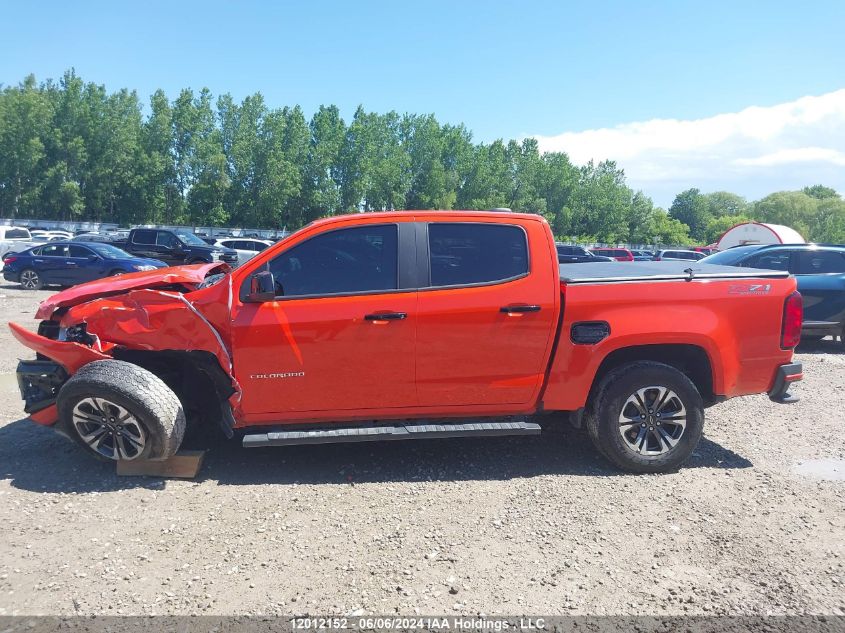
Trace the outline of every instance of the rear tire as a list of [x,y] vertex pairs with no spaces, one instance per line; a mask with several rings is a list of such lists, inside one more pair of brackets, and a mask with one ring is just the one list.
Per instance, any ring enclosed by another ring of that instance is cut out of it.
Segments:
[[120,269],[117,269],[110,271],[108,275],[110,277],[118,276],[126,274],[126,271]]
[[41,290],[44,284],[38,272],[30,268],[28,268],[21,271],[19,279],[22,287],[27,290]]
[[142,459],[164,460],[175,454],[181,444],[185,430],[185,415],[178,397],[160,378],[145,369],[127,362],[114,360],[103,360],[87,364],[65,383],[58,395],[57,402],[60,424],[65,433],[92,455],[108,461],[126,461]]
[[643,361],[620,366],[606,375],[599,384],[585,420],[585,425],[596,448],[612,463],[621,469],[636,473],[662,473],[676,470],[692,453],[698,444],[703,433],[704,409],[700,393],[689,378],[677,369],[662,363]]

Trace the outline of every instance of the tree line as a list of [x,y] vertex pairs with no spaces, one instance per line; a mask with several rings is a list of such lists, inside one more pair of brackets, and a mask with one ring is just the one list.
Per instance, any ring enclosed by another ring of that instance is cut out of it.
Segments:
[[752,204],[729,192],[704,194],[693,188],[678,195],[668,212],[654,205],[648,196],[627,186],[623,170],[610,160],[578,166],[564,153],[540,153],[535,139],[475,143],[464,125],[440,124],[432,114],[373,113],[359,107],[347,123],[336,106],[322,106],[308,120],[300,107],[269,108],[259,92],[237,102],[227,93],[214,98],[210,91],[185,89],[172,101],[160,90],[153,94],[146,110],[135,91],[108,92],[104,86],[84,82],[72,69],[58,81],[37,82],[33,76],[0,90],[0,217],[117,222],[122,225],[151,223],[295,229],[315,219],[340,213],[393,209],[479,209],[505,207],[546,216],[558,237],[585,241],[677,244],[708,243],[722,230],[745,218],[788,224],[813,239],[845,241],[845,202],[832,190],[817,185],[800,192],[778,192]]

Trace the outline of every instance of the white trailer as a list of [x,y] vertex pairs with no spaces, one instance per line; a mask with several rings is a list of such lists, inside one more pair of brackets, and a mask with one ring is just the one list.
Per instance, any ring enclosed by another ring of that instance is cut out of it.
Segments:
[[754,222],[738,224],[725,232],[717,242],[717,248],[721,251],[737,246],[756,244],[802,244],[807,242],[796,230],[786,226]]

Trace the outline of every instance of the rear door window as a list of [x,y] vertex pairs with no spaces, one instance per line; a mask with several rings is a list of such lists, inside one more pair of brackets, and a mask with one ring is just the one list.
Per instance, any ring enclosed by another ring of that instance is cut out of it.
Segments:
[[68,249],[67,245],[45,245],[41,250],[41,256],[48,257],[68,257]]
[[431,286],[455,286],[498,282],[516,278],[529,272],[527,239],[524,230],[518,226],[474,223],[433,223],[428,225]]
[[798,252],[797,265],[796,274],[826,274],[845,273],[845,254],[836,251],[818,250],[804,250]]
[[132,242],[136,244],[148,245],[152,245],[156,243],[156,231],[152,230],[136,230],[133,234]]

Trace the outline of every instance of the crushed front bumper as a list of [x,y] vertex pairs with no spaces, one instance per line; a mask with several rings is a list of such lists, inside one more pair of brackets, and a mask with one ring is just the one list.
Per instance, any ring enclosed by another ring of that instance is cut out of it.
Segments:
[[775,402],[782,403],[793,403],[799,401],[799,397],[788,393],[788,389],[792,383],[802,380],[803,376],[803,371],[802,364],[798,362],[794,362],[786,365],[782,365],[778,368],[772,388],[768,393],[770,399]]
[[21,360],[17,368],[17,377],[22,399],[25,403],[24,411],[28,414],[32,414],[54,405],[60,388],[68,380],[68,375],[64,368],[53,361],[45,360]]

